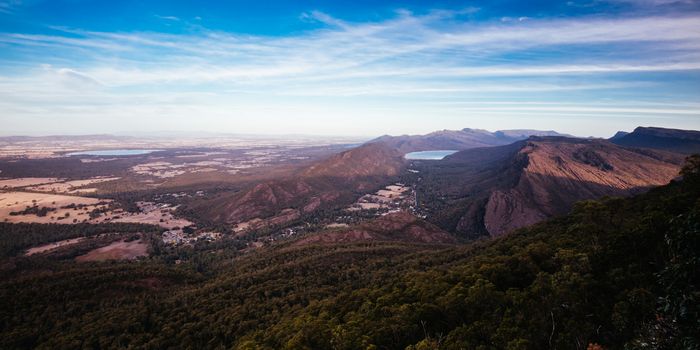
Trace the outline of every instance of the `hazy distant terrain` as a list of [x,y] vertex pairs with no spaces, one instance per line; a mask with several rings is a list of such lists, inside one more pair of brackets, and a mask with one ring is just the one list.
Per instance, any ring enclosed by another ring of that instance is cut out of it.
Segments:
[[401,152],[405,153],[417,151],[442,150],[463,150],[473,148],[495,146],[509,144],[521,140],[526,139],[531,136],[572,136],[550,131],[528,130],[503,130],[492,132],[485,130],[465,128],[461,130],[447,130],[437,131],[424,135],[412,135],[392,136],[386,135],[371,141],[381,142]]
[[[334,227],[350,227],[389,213],[406,212],[434,224],[463,241],[485,236],[499,236],[568,211],[579,200],[635,194],[666,183],[677,176],[685,155],[694,151],[696,132],[657,128],[639,128],[633,132],[606,140],[573,138],[553,131],[521,130],[488,131],[475,129],[445,130],[422,135],[384,136],[368,141],[312,137],[270,138],[214,134],[207,137],[131,137],[106,135],[30,137],[5,137],[0,148],[1,221],[12,223],[76,224],[130,223],[154,225],[164,229],[163,242],[190,245],[200,239],[214,241],[230,239],[253,248],[284,238],[288,239]],[[459,151],[441,160],[408,160],[403,156],[410,151],[445,150]]]
[[687,154],[700,153],[700,132],[691,130],[690,131],[649,127],[638,127],[633,132],[615,137],[610,141],[619,145],[625,146],[647,148],[656,149]]

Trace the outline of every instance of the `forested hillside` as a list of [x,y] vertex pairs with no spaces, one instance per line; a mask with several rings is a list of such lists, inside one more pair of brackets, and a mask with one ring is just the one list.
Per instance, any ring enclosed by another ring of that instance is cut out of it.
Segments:
[[580,202],[568,215],[529,227],[502,238],[453,247],[388,242],[296,246],[287,242],[238,256],[222,246],[215,249],[193,249],[184,263],[174,265],[163,252],[145,260],[129,263],[76,263],[49,259],[17,257],[3,260],[0,273],[0,348],[153,348],[322,349],[657,349],[697,349],[699,322],[698,295],[700,236],[700,158],[696,157],[683,169],[684,179],[631,198]]

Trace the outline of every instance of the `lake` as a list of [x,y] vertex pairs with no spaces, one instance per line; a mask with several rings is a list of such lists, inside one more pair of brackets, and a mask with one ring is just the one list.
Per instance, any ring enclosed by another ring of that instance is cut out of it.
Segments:
[[161,150],[131,149],[114,149],[112,150],[99,150],[87,151],[75,152],[67,153],[66,156],[119,156],[140,155],[152,153]]
[[457,150],[435,150],[431,151],[410,152],[405,155],[405,159],[414,160],[440,160],[451,154],[458,152]]

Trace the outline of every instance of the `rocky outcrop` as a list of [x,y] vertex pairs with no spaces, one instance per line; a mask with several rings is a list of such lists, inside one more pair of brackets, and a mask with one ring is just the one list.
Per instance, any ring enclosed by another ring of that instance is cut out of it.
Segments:
[[519,155],[527,157],[527,164],[522,170],[517,184],[511,188],[495,190],[490,195],[485,212],[484,221],[486,228],[491,235],[501,235],[517,228],[533,224],[549,217],[567,212],[573,203],[577,201],[605,196],[624,196],[640,192],[652,187],[666,184],[678,174],[680,159],[675,163],[670,163],[599,140],[583,140],[540,138],[533,138],[520,150]]
[[536,223],[550,217],[566,213],[575,202],[605,196],[625,196],[667,183],[677,175],[683,159],[682,155],[655,150],[621,147],[605,140],[568,138],[562,137],[532,137],[527,140],[503,146],[473,149],[458,152],[440,161],[413,163],[422,178],[418,185],[418,197],[423,210],[428,214],[428,220],[447,230],[467,239],[471,239],[486,235],[497,236],[505,234],[515,229]]

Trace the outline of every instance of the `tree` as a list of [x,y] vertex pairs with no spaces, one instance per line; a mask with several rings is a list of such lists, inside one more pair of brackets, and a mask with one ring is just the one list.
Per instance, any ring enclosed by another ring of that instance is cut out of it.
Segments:
[[690,175],[699,174],[700,172],[700,154],[695,154],[686,158],[686,162],[679,173],[683,176],[686,177]]

